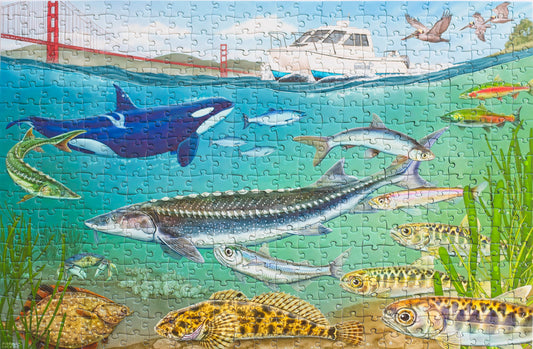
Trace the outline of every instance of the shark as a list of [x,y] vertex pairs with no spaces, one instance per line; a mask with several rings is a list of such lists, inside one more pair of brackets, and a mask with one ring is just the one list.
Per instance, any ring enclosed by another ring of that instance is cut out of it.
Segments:
[[223,98],[210,98],[174,105],[154,106],[142,108],[135,105],[130,98],[118,85],[114,84],[116,92],[116,110],[105,114],[85,118],[64,120],[35,116],[14,121],[8,124],[6,128],[23,123],[28,124],[35,130],[49,138],[75,130],[85,130],[86,132],[69,142],[69,147],[74,150],[89,154],[95,154],[105,156],[116,156],[124,158],[143,158],[170,152],[177,155],[179,164],[183,167],[189,165],[197,153],[200,135],[204,133],[225,118],[233,109],[235,103]]

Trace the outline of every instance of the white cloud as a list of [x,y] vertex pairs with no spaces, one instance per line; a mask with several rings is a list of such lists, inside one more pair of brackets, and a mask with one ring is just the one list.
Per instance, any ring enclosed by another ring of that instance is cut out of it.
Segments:
[[290,24],[286,23],[279,19],[278,19],[276,15],[270,15],[272,16],[264,17],[260,16],[241,23],[236,23],[231,27],[221,31],[219,34],[224,35],[232,35],[242,37],[252,37],[259,35],[267,36],[269,32],[283,32],[287,33],[296,32],[297,28]]

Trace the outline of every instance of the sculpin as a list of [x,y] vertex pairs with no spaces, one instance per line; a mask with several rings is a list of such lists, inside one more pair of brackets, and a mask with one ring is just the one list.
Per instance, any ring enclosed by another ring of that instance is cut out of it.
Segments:
[[232,290],[215,292],[209,300],[169,313],[156,325],[155,330],[159,335],[178,341],[199,341],[204,348],[211,349],[221,349],[228,348],[235,340],[269,338],[304,337],[312,337],[333,340],[355,345],[361,344],[364,326],[355,321],[349,321],[337,324],[332,326],[320,311],[312,305],[294,296],[282,293],[267,293],[248,299],[243,293]]
[[[438,256],[438,249],[443,246],[451,256],[457,255],[456,250],[462,256],[468,256],[470,251],[471,241],[470,231],[466,223],[466,227],[439,223],[410,223],[403,224],[391,230],[391,237],[399,244],[413,249],[428,252],[433,255]],[[480,250],[480,254],[484,256],[490,256],[490,239],[482,235],[478,235]]]
[[[183,256],[201,264],[204,260],[198,249],[230,244],[249,245],[257,244],[281,238],[291,234],[304,235],[324,234],[331,231],[321,224],[348,212],[377,188],[390,184],[413,188],[429,184],[418,175],[419,162],[409,160],[399,161],[375,174],[360,180],[346,175],[343,168],[344,159],[338,162],[314,184],[303,188],[268,190],[247,190],[205,193],[150,201],[123,207],[90,219],[85,222],[88,227],[101,232],[122,236],[142,241],[160,243],[166,252],[174,257]],[[428,136],[426,140],[428,147],[432,145],[445,129],[443,129]]]
[[437,271],[433,267],[433,257],[423,257],[410,265],[402,266],[379,267],[367,268],[354,271],[347,273],[341,278],[340,285],[343,289],[361,296],[368,296],[380,298],[390,298],[412,296],[412,295],[434,293],[434,276],[437,275],[441,281],[443,290],[453,290],[454,288],[448,275]]
[[443,349],[459,349],[461,345],[468,346],[506,347],[514,344],[531,343],[533,339],[533,308],[525,305],[524,297],[530,292],[532,286],[526,286],[501,295],[493,299],[481,299],[458,297],[440,297],[436,296],[404,299],[390,304],[384,309],[382,319],[386,325],[403,334],[414,337],[437,340]]
[[435,158],[434,154],[427,148],[422,145],[424,141],[418,142],[412,138],[402,133],[387,128],[379,117],[374,113],[372,122],[369,127],[350,129],[329,137],[305,136],[294,137],[294,141],[313,146],[316,150],[313,165],[317,166],[335,146],[341,146],[345,148],[349,148],[357,146],[363,146],[368,148],[364,157],[371,158],[377,155],[381,152],[406,157],[412,160],[421,161],[427,161]]
[[222,264],[236,271],[262,281],[269,285],[293,283],[322,276],[329,276],[337,278],[341,277],[343,260],[347,256],[348,251],[344,252],[328,265],[318,266],[302,263],[296,263],[271,257],[266,246],[263,246],[259,252],[254,251],[241,246],[217,246],[214,250],[214,254],[217,260]]
[[77,136],[87,131],[81,130],[72,131],[48,139],[36,138],[33,133],[31,128],[26,133],[22,140],[9,150],[6,157],[6,167],[9,174],[13,181],[29,193],[20,202],[28,200],[36,196],[59,199],[78,199],[81,197],[69,189],[65,186],[49,176],[34,168],[25,163],[23,160],[27,153],[33,149],[37,151],[42,152],[41,146],[49,144],[54,145],[58,148],[66,152],[71,152],[67,143]]

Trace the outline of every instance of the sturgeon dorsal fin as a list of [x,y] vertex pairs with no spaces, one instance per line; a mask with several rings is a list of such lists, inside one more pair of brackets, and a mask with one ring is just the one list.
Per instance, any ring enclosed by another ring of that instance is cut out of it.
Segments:
[[116,93],[117,102],[116,111],[124,111],[136,109],[138,108],[134,105],[129,97],[118,85],[114,84],[113,86],[115,87]]
[[322,313],[312,305],[301,299],[281,292],[277,292],[273,293],[266,293],[255,297],[251,299],[251,302],[267,305],[289,312],[293,313],[301,317],[320,325],[329,326],[329,323]]
[[414,261],[410,266],[429,269],[431,268],[434,268],[434,263],[435,257],[431,255],[425,255]]
[[311,185],[311,187],[322,187],[343,184],[359,180],[355,177],[346,175],[344,171],[344,165],[345,159],[343,158],[335,163],[318,181]]
[[526,285],[507,292],[503,293],[496,297],[494,297],[494,300],[513,303],[521,305],[526,305],[528,296],[531,291],[532,287],[531,285]]
[[387,128],[381,119],[377,114],[374,114],[372,115],[373,119],[370,125],[371,128],[384,129],[386,129]]
[[34,139],[35,139],[35,137],[33,133],[33,128],[30,128],[25,134],[22,140],[23,141]]
[[224,290],[226,291],[221,291],[213,293],[210,297],[209,299],[212,300],[248,300],[247,298],[242,292],[233,290]]

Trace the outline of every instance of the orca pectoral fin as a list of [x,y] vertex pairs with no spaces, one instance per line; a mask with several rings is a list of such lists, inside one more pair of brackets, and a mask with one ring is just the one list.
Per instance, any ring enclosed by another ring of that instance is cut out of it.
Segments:
[[197,133],[193,133],[190,137],[179,144],[177,152],[178,154],[178,158],[179,164],[183,167],[187,166],[191,163],[197,152],[199,140]]
[[192,242],[186,238],[180,237],[177,238],[168,236],[169,235],[159,236],[161,243],[167,246],[172,252],[182,256],[194,262],[199,263],[205,263],[204,259]]

